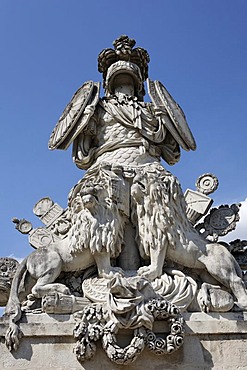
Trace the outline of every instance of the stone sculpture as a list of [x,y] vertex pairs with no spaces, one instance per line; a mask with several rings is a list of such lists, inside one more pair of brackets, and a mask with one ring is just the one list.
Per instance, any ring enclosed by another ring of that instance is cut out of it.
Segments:
[[8,301],[10,291],[13,278],[19,264],[15,259],[7,257],[3,258],[0,258],[0,307],[5,306],[7,306],[6,305]]
[[[71,312],[83,310],[78,324],[75,329],[76,347],[75,352],[80,362],[91,357],[95,352],[94,342],[102,338],[103,347],[112,361],[125,364],[134,361],[145,345],[157,353],[169,353],[181,346],[183,342],[182,319],[179,312],[187,309],[196,300],[202,310],[212,310],[227,311],[233,307],[234,300],[239,309],[247,308],[247,295],[239,266],[230,252],[221,244],[209,241],[195,229],[186,214],[186,203],[177,179],[160,164],[161,158],[171,165],[177,163],[180,157],[180,147],[185,150],[196,150],[196,145],[182,110],[159,81],[147,80],[151,103],[144,103],[144,82],[147,78],[149,57],[147,51],[139,47],[135,48],[135,41],[126,36],[122,36],[114,41],[114,49],[105,49],[99,54],[98,67],[103,76],[104,98],[99,97],[100,85],[91,81],[85,82],[74,95],[64,111],[52,133],[49,143],[49,149],[66,149],[73,143],[73,160],[80,169],[87,169],[86,175],[72,188],[68,198],[68,208],[65,213],[47,197],[35,206],[35,213],[42,218],[47,228],[38,232],[31,230],[33,245],[38,248],[21,263],[14,278],[6,313],[9,317],[10,326],[6,336],[6,344],[10,350],[16,349],[21,335],[17,322],[21,316],[18,288],[24,272],[36,280],[35,286],[26,287],[27,301],[22,305],[27,308],[37,307],[32,303],[42,298],[42,310],[48,312]],[[61,278],[61,273],[83,271],[82,286],[82,298],[78,297]],[[129,346],[123,349],[117,346],[115,336],[118,330],[127,328],[135,331],[133,340]],[[154,319],[169,321],[170,333],[165,339],[157,339],[152,331]],[[98,268],[95,275],[89,268],[94,265]],[[208,194],[207,190],[200,193]]]

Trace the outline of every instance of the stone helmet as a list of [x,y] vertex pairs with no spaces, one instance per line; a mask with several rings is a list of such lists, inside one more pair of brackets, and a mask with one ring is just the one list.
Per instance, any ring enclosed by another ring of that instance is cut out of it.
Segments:
[[107,93],[111,94],[113,89],[114,78],[120,73],[124,73],[129,75],[133,78],[135,85],[135,93],[141,98],[145,95],[144,82],[148,76],[148,64],[150,60],[148,52],[144,49],[139,47],[134,48],[136,41],[123,34],[117,39],[113,43],[114,49],[111,48],[103,49],[100,53],[98,57],[98,68],[99,72],[103,73],[103,86],[106,90]]
[[137,65],[128,61],[122,61],[122,60],[116,62],[109,67],[107,71],[105,82],[105,87],[106,91],[110,94],[114,94],[114,81],[115,77],[121,74],[126,74],[131,76],[134,82],[135,87],[135,91],[138,95],[142,92],[143,86],[143,82],[140,69]]

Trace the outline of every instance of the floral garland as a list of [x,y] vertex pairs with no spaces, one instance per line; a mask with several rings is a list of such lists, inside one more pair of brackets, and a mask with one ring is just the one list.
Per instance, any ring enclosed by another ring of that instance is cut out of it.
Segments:
[[109,359],[114,363],[127,365],[135,361],[142,351],[146,347],[157,355],[168,354],[173,352],[182,346],[184,334],[183,327],[183,320],[179,313],[178,309],[175,305],[161,299],[154,299],[147,302],[145,306],[146,310],[152,313],[154,319],[167,320],[170,326],[170,331],[165,338],[158,337],[150,330],[144,327],[134,329],[134,335],[129,345],[123,348],[117,344],[117,335],[121,325],[112,321],[114,320],[109,320],[109,316],[105,305],[97,305],[87,306],[84,310],[82,316],[81,321],[77,323],[74,332],[74,336],[77,340],[76,346],[74,352],[79,362],[91,359],[95,355],[96,349],[95,342],[102,338],[102,345]]

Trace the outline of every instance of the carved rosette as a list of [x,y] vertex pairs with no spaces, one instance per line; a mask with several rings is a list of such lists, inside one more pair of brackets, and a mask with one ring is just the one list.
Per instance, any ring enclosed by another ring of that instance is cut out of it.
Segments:
[[19,220],[18,218],[14,218],[13,217],[12,222],[16,224],[15,228],[20,232],[23,234],[29,234],[33,228],[32,223],[28,221],[25,219],[21,219]]
[[127,365],[135,361],[142,351],[146,347],[154,353],[158,355],[172,353],[182,346],[184,335],[183,320],[177,307],[168,301],[157,298],[150,300],[144,304],[138,315],[143,315],[144,311],[151,317],[151,321],[155,320],[166,320],[170,329],[170,333],[164,333],[164,338],[157,337],[147,324],[133,329],[133,337],[129,344],[125,347],[120,347],[117,342],[117,335],[120,329],[128,329],[128,326],[124,327],[121,323],[111,319],[112,313],[109,306],[98,304],[85,307],[82,313],[81,321],[76,324],[74,331],[74,336],[77,341],[74,351],[79,362],[91,359],[96,354],[96,342],[101,339],[103,348],[111,361],[115,363]]
[[[247,308],[247,297],[234,262],[225,252],[223,247],[217,251],[217,245],[206,243],[193,229],[191,223],[195,224],[211,208],[212,200],[206,196],[218,188],[218,178],[208,173],[199,177],[196,184],[198,192],[189,191],[185,197],[187,202],[187,218],[185,212],[186,205],[178,180],[158,163],[162,157],[169,165],[179,161],[179,146],[186,150],[196,150],[196,144],[182,110],[160,82],[148,80],[148,88],[152,104],[143,103],[144,89],[143,82],[147,79],[149,56],[146,50],[138,47],[134,49],[135,41],[124,35],[114,41],[114,49],[105,49],[99,54],[98,68],[103,74],[106,97],[99,101],[100,84],[89,80],[80,87],[69,102],[52,132],[49,142],[49,149],[66,149],[73,143],[73,160],[79,168],[89,170],[74,187],[69,196],[68,208],[64,209],[47,197],[41,199],[35,204],[33,212],[46,226],[33,229],[31,223],[24,219],[13,219],[18,231],[29,236],[29,243],[38,250],[28,257],[18,270],[15,281],[25,280],[24,269],[37,281],[29,295],[25,286],[26,299],[20,308],[18,297],[18,286],[14,283],[6,313],[9,317],[9,328],[6,334],[7,348],[17,350],[21,332],[18,326],[22,311],[28,312],[37,310],[51,314],[77,313],[78,320],[74,330],[75,346],[74,351],[79,362],[91,359],[96,354],[96,343],[101,339],[103,349],[110,360],[119,365],[127,365],[135,361],[145,347],[157,355],[172,353],[182,346],[184,337],[183,319],[179,311],[185,311],[195,299],[203,311],[225,312],[233,307],[235,297],[240,308]],[[202,237],[212,236],[214,240],[234,229],[239,218],[239,205],[225,205],[211,211],[202,224],[197,227]],[[10,259],[3,259],[0,269],[0,305],[6,303],[17,261]],[[205,284],[201,281],[205,272],[231,288],[232,295],[217,286]],[[123,348],[118,343],[121,330],[129,330],[133,336],[129,344]],[[119,73],[132,76],[133,85],[131,90],[126,78],[121,92],[115,78]],[[163,333],[158,337],[154,332],[154,321],[165,321]],[[208,253],[199,265],[195,263],[206,247]],[[187,276],[180,270],[191,265],[191,276]],[[91,269],[91,265],[96,265],[98,273],[96,277]],[[196,269],[204,268],[200,273]],[[135,252],[129,253],[132,248]]]
[[195,185],[196,185],[198,192],[208,195],[212,193],[217,190],[219,183],[218,178],[214,175],[210,173],[205,173],[207,174],[204,174],[199,177],[198,178]]
[[160,337],[157,337],[153,331],[149,330],[146,331],[146,334],[145,343],[148,349],[157,355],[160,355],[169,354],[175,351],[180,348],[183,344],[184,335],[183,324],[182,320],[178,320],[172,319],[170,323],[170,334],[167,335],[165,339]]

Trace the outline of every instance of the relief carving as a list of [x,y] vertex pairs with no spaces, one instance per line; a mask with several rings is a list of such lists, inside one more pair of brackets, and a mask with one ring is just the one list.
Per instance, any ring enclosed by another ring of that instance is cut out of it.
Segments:
[[[6,345],[11,350],[17,350],[21,333],[18,323],[23,311],[38,310],[49,313],[76,313],[78,321],[73,334],[76,340],[75,353],[80,362],[91,358],[96,352],[95,342],[100,340],[108,358],[119,364],[128,364],[134,361],[145,347],[157,354],[168,354],[180,348],[183,343],[184,331],[181,313],[187,310],[194,310],[226,312],[235,306],[240,310],[247,308],[247,294],[242,277],[242,273],[233,256],[225,246],[217,242],[218,238],[233,229],[238,219],[238,205],[223,206],[211,211],[202,225],[194,227],[198,220],[207,213],[213,201],[207,196],[218,187],[218,182],[214,175],[208,174],[201,176],[197,182],[197,192],[190,191],[183,195],[178,179],[161,165],[162,159],[171,165],[179,161],[181,148],[188,151],[197,148],[183,111],[160,82],[147,80],[151,103],[144,102],[144,82],[148,76],[149,55],[145,49],[135,46],[135,41],[124,35],[114,41],[114,49],[105,49],[99,54],[98,69],[103,75],[104,98],[100,98],[100,85],[89,80],[76,92],[62,114],[50,137],[49,149],[66,149],[73,143],[73,160],[77,167],[86,171],[85,175],[72,189],[68,197],[68,208],[64,210],[48,197],[42,199],[34,206],[34,212],[46,226],[34,229],[22,220],[18,224],[19,231],[29,234],[29,241],[37,250],[23,260],[14,277],[5,316],[9,318],[9,328],[6,334]],[[24,274],[35,277],[36,282],[26,293],[26,299],[19,301],[18,290]],[[133,338],[128,346],[121,348],[117,342],[117,334],[123,329],[132,331]],[[161,338],[155,335],[153,325],[156,320],[166,322],[167,330]]]

